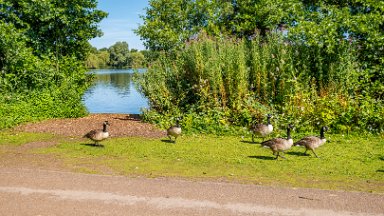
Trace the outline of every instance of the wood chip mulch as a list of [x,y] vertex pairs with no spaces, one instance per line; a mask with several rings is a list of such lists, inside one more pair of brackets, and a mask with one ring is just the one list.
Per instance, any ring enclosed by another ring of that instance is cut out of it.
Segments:
[[60,135],[76,137],[81,137],[89,131],[95,129],[102,129],[103,121],[108,121],[110,125],[108,129],[111,137],[133,137],[160,138],[165,136],[166,132],[157,128],[153,125],[141,121],[138,115],[116,114],[91,114],[82,118],[57,119],[53,119],[42,121],[41,122],[24,124],[14,129],[18,131],[50,133]]

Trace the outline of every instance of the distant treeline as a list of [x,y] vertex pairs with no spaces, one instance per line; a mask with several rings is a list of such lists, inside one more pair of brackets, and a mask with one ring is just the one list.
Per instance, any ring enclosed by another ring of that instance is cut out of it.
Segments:
[[108,68],[142,68],[146,67],[153,61],[157,58],[158,54],[156,51],[144,50],[140,51],[135,49],[129,49],[129,46],[127,42],[117,42],[108,48],[104,48],[98,49],[93,46],[85,62],[87,68],[93,69]]

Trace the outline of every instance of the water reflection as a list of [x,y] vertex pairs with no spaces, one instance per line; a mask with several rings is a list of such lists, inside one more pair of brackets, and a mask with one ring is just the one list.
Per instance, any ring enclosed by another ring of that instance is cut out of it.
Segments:
[[129,96],[131,87],[131,82],[132,74],[130,73],[114,73],[110,74],[100,74],[96,75],[96,80],[97,84],[102,85],[106,87],[110,86],[114,88],[115,88],[116,92],[122,96],[122,97]]
[[132,82],[133,70],[113,70],[111,69],[103,70],[94,70],[90,71],[96,75],[95,83],[89,88],[83,97],[84,103],[90,113],[128,113],[137,114],[141,112],[141,108],[148,108],[148,101],[139,93]]

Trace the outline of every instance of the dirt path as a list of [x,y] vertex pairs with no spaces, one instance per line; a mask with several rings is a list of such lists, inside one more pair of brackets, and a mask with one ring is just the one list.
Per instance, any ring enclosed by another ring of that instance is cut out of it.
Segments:
[[384,196],[364,193],[339,192],[309,189],[289,189],[217,182],[200,182],[170,179],[152,179],[82,174],[65,172],[29,169],[16,169],[0,168],[0,212],[10,215],[171,215],[306,215],[362,215],[383,215],[384,209]]
[[[31,154],[29,150],[54,145],[54,142],[34,142],[22,146],[4,150],[0,160],[0,215],[99,215],[238,215],[343,215],[384,215],[384,195],[364,193],[319,190],[315,189],[279,188],[243,184],[172,179],[168,178],[151,179],[116,176],[83,174],[70,172],[62,166],[60,160],[51,156]],[[111,136],[133,136],[160,137],[164,136],[164,132],[141,122],[131,116],[121,115],[92,115],[81,119],[58,119],[45,121],[38,123],[24,125],[15,129],[16,131],[47,132],[72,137],[79,137],[91,128],[99,128],[105,119],[111,123]]]

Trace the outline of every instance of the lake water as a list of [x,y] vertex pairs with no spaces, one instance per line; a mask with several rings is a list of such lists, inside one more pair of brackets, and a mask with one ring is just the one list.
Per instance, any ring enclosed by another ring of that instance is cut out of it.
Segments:
[[90,113],[112,113],[133,114],[137,114],[141,113],[141,109],[149,107],[147,99],[139,93],[132,82],[133,70],[102,69],[98,70],[91,70],[90,72],[95,74],[96,77],[95,82],[85,93],[83,97],[83,102]]

